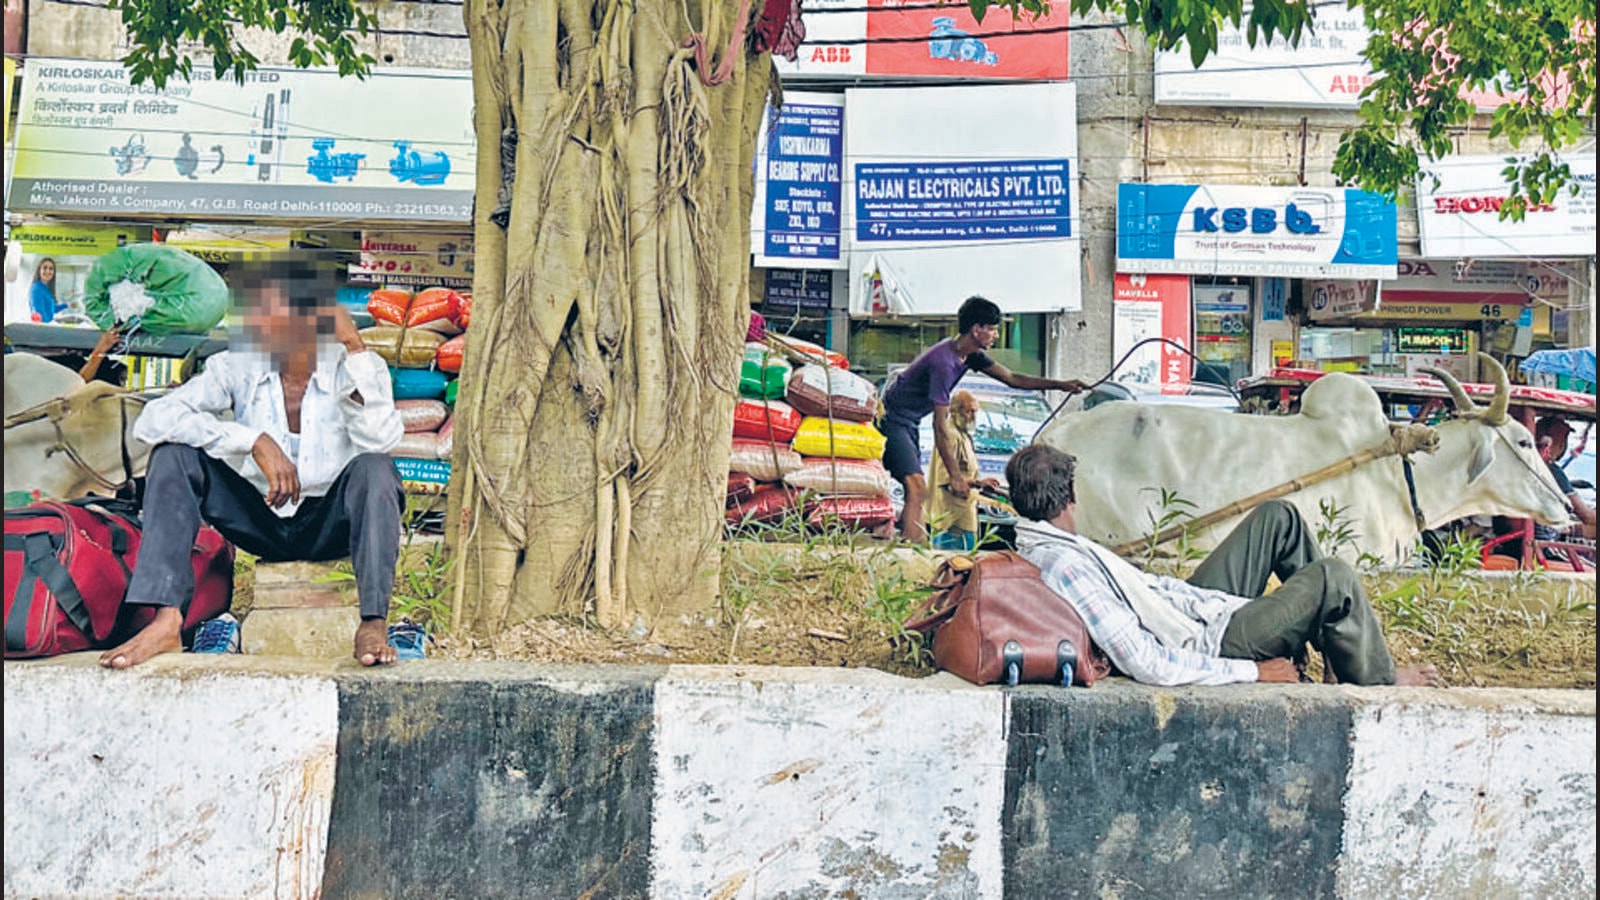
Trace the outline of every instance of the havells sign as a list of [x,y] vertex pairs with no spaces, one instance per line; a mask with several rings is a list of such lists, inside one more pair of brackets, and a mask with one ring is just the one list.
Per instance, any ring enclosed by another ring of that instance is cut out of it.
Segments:
[[1396,205],[1381,196],[1361,191],[1337,188],[1206,185],[1168,185],[1120,184],[1118,190],[1118,271],[1257,276],[1394,279],[1398,262]]

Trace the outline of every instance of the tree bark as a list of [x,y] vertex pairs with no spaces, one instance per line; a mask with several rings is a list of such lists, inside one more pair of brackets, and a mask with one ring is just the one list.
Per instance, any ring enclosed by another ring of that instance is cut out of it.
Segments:
[[[729,440],[742,338],[748,317],[749,220],[756,132],[772,82],[770,56],[747,51],[751,4],[698,0],[469,0],[463,10],[472,48],[478,154],[473,325],[469,330],[458,399],[451,519],[456,571],[456,622],[465,631],[485,637],[529,618],[559,614],[588,616],[608,627],[636,624],[669,631],[715,601]],[[511,205],[504,227],[492,219],[504,183]],[[704,35],[705,59],[683,46],[693,34]]]

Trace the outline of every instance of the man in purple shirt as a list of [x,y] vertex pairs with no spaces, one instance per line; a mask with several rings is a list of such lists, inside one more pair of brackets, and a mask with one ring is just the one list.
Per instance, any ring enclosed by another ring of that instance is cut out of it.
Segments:
[[883,396],[884,415],[878,426],[887,438],[883,459],[886,469],[903,486],[905,499],[901,528],[904,539],[918,544],[927,540],[923,510],[929,491],[920,462],[919,422],[931,412],[934,417],[935,450],[952,476],[948,488],[957,498],[965,500],[973,486],[960,473],[948,424],[950,396],[964,374],[969,370],[981,372],[1011,387],[1028,390],[1059,390],[1073,395],[1085,389],[1080,381],[1041,378],[1012,372],[984,353],[997,339],[1003,315],[996,304],[978,295],[964,301],[958,312],[959,337],[941,341],[922,353],[889,385]]

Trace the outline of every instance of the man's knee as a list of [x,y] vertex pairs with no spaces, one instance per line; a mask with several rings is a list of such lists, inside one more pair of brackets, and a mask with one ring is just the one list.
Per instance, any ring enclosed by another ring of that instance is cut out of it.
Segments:
[[1304,571],[1315,572],[1330,589],[1328,593],[1336,593],[1344,596],[1365,598],[1364,588],[1360,575],[1352,565],[1342,559],[1332,558],[1323,558],[1310,563]]
[[346,467],[346,475],[351,488],[364,492],[371,491],[377,495],[386,491],[398,493],[402,488],[400,477],[391,457],[386,454],[374,453],[367,453],[356,456]]
[[203,470],[203,450],[187,445],[178,443],[162,443],[153,448],[149,455],[146,468],[147,478],[158,478],[174,476],[188,477],[200,474]]
[[919,474],[906,476],[903,482],[906,495],[908,499],[916,498],[925,499],[928,494],[928,489],[925,477]]
[[1301,521],[1301,515],[1297,507],[1284,499],[1273,499],[1261,503],[1257,508],[1255,515],[1277,522],[1291,523]]

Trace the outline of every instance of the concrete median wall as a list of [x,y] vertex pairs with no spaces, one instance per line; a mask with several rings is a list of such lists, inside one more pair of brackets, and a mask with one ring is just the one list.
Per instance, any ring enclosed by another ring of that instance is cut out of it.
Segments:
[[380,672],[257,658],[171,657],[130,672],[103,672],[86,657],[5,665],[5,894],[9,897],[757,898],[1328,897],[1592,897],[1595,893],[1595,696],[1586,692],[1243,687],[1163,691],[1114,680],[1086,690],[974,688],[947,676],[912,681],[872,671],[722,667],[556,667],[423,661]]

